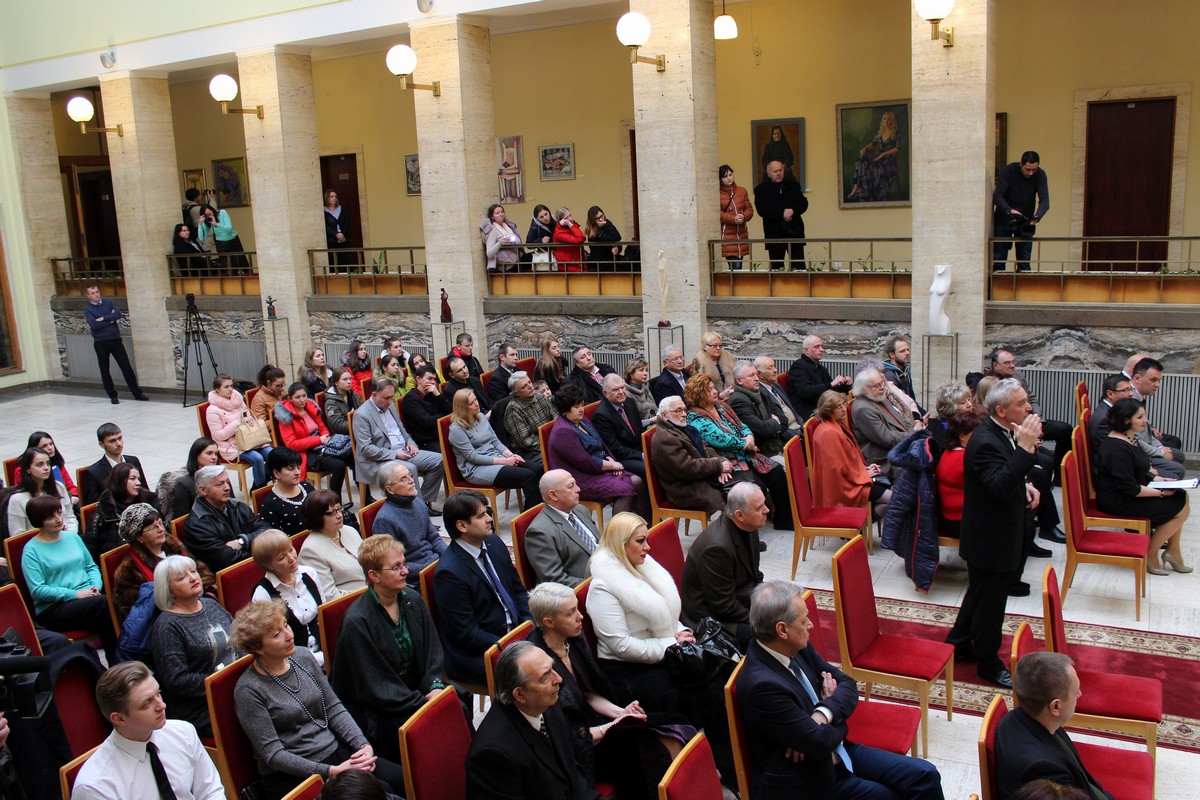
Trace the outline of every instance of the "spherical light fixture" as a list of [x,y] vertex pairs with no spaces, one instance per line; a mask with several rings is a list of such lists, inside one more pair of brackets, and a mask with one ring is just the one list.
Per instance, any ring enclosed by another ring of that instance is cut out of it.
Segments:
[[925,20],[932,22],[939,22],[948,17],[953,10],[954,6],[954,0],[916,0],[915,4],[918,15]]
[[617,37],[622,44],[628,47],[640,47],[645,45],[649,39],[651,32],[651,25],[646,16],[638,12],[628,12],[619,19],[616,28]]
[[68,115],[74,122],[82,124],[89,122],[95,117],[94,105],[87,98],[78,96],[71,99],[68,103],[66,108]]
[[395,76],[410,75],[414,73],[418,60],[415,52],[409,45],[399,44],[389,49],[386,56],[386,64],[389,71]]
[[226,74],[218,74],[211,79],[209,86],[209,91],[214,100],[227,103],[232,101],[237,97],[238,91],[238,85],[235,79]]

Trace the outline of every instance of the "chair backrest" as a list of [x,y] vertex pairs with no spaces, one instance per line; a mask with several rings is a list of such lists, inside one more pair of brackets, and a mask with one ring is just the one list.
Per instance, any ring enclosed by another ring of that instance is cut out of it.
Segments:
[[[804,528],[804,520],[812,511],[812,495],[803,453],[803,445],[800,437],[792,437],[784,447],[784,463],[793,520],[798,529]],[[807,435],[802,441],[808,441]]]
[[[646,474],[646,486],[654,509],[669,507],[651,455],[652,441],[658,427],[651,427],[644,431],[641,438],[644,457],[643,461]],[[657,516],[657,512],[653,516]]]
[[187,520],[190,514],[186,514],[182,516],[171,520],[171,530],[174,536],[181,542],[183,541],[184,528]]
[[1094,501],[1095,495],[1093,476],[1092,456],[1089,429],[1091,411],[1086,411],[1080,424],[1072,430],[1072,451],[1078,460],[1079,480],[1089,500]]
[[428,701],[399,728],[399,745],[407,800],[463,800],[466,795],[466,773],[465,764],[471,742],[471,734],[454,687],[449,685]]
[[1045,644],[1046,650],[1050,652],[1067,653],[1065,630],[1065,622],[1063,617],[1061,597],[1056,573],[1052,565],[1046,565],[1043,576],[1043,613]]
[[117,634],[120,635],[122,619],[120,619],[116,604],[115,589],[115,572],[121,563],[131,550],[130,545],[126,543],[101,554],[98,566],[101,573],[111,617]]
[[786,395],[788,385],[789,375],[787,371],[780,371],[776,377],[776,383],[783,389]]
[[100,710],[95,694],[98,676],[93,673],[93,668],[78,660],[74,660],[67,663],[59,672],[54,683],[54,705],[61,710],[69,709],[68,713],[59,714],[70,746],[72,756],[80,755],[99,745],[111,733],[111,726]]
[[221,570],[216,575],[216,582],[218,601],[232,616],[249,603],[257,585],[265,576],[265,571],[252,560],[248,558]]
[[733,758],[740,796],[744,798],[751,798],[749,783],[751,760],[748,740],[740,707],[738,703],[736,682],[745,663],[744,658],[732,672],[724,687],[725,705]]
[[248,410],[250,408],[254,398],[262,388],[259,385],[245,392],[244,401]]
[[205,688],[217,752],[217,767],[227,792],[236,797],[244,787],[257,780],[259,776],[251,742],[239,722],[234,697],[234,691],[238,680],[245,671],[250,668],[254,657],[246,655],[224,668],[205,677]]
[[385,501],[385,498],[381,498],[360,509],[360,524],[362,528],[362,538],[364,539],[372,535],[373,525],[375,520]]
[[539,426],[538,431],[539,445],[543,461],[544,471],[548,471],[555,468],[550,459],[549,437],[550,431],[553,426],[554,422],[550,421]]
[[442,454],[446,480],[446,495],[448,496],[461,488],[466,488],[467,483],[460,470],[454,452],[449,443],[448,435],[451,422],[450,414],[437,419],[438,436]]
[[204,401],[196,406],[196,412],[198,420],[200,433],[202,437],[212,439],[211,430],[208,424],[206,414],[207,410],[210,405],[209,401]]
[[265,485],[253,490],[251,496],[253,509],[256,515],[261,514],[261,507],[263,502],[273,489],[274,482],[273,481]]
[[[814,415],[805,420],[802,425],[804,454],[806,466],[811,466],[813,463],[814,455],[812,449],[812,443],[814,432],[817,426],[821,424],[822,420]],[[813,486],[813,479],[810,473],[809,481],[811,490],[815,490],[815,486]]]
[[859,534],[842,547],[833,557],[833,568],[835,607],[842,658],[849,665],[869,647],[880,634],[879,624],[865,542]]
[[658,800],[720,800],[723,796],[721,783],[710,746],[704,733],[698,733],[688,743],[673,761],[658,786]]
[[526,640],[533,631],[533,623],[527,620],[507,633],[485,651],[484,658],[487,692],[489,697],[495,697],[495,670],[501,654],[513,642]]
[[74,784],[83,765],[95,752],[98,747],[92,749],[61,766],[59,770],[60,784],[63,800],[70,800]]
[[447,364],[449,357],[443,357],[438,359],[438,371],[439,375],[444,381],[447,374],[446,364]]
[[365,399],[370,397],[372,393],[372,387],[374,376],[359,379],[359,394]]
[[494,369],[481,373],[480,377],[481,385],[486,395],[489,392],[489,387],[490,381],[495,371]]
[[995,759],[995,741],[996,731],[1000,721],[1008,711],[1003,695],[996,694],[985,712],[978,741],[978,759],[982,800],[996,800],[998,796],[996,784]]
[[682,584],[685,559],[678,531],[677,521],[673,519],[666,519],[650,528],[648,534],[648,544],[655,560],[670,573],[675,583],[677,590],[682,594]]
[[27,608],[31,610],[35,607],[22,568],[22,559],[24,550],[31,539],[38,534],[38,530],[34,529],[10,536],[4,540],[4,549],[10,576],[13,582],[17,587]]
[[324,782],[320,775],[311,775],[307,779],[294,789],[283,796],[282,800],[318,800],[323,790]]
[[527,591],[531,590],[537,583],[537,576],[529,559],[525,547],[525,540],[527,531],[532,522],[541,512],[544,507],[544,503],[540,503],[517,516],[511,523],[512,545],[514,556],[514,561],[520,580]]
[[1027,620],[1022,620],[1013,636],[1009,666],[1010,674],[1015,675],[1019,661],[1026,655],[1037,650],[1036,641],[1034,637],[1032,628]]
[[596,656],[598,644],[593,625],[587,613],[587,597],[592,579],[589,577],[577,586],[574,591],[577,599],[578,609],[583,618],[582,623],[584,636],[594,656]]
[[537,358],[533,357],[518,359],[516,370],[527,372],[532,381],[537,364]]
[[595,413],[601,401],[595,401],[584,406],[584,417],[590,422],[593,418]]
[[3,461],[4,479],[7,486],[15,486],[17,483],[17,475],[19,456],[18,457],[8,458]]
[[347,415],[348,434],[350,439],[352,459],[353,461],[357,462],[357,444],[354,435],[353,419],[358,409],[349,409]]
[[324,655],[324,668],[328,676],[332,674],[333,664],[342,622],[351,605],[366,591],[365,587],[318,606],[318,624],[321,649]]
[[419,586],[422,597],[430,613],[433,622],[436,628],[439,622],[435,595],[434,590],[434,581],[438,563],[436,560],[421,570],[419,574]]
[[809,640],[815,650],[819,653],[828,654],[824,634],[821,628],[820,619],[820,613],[813,592],[808,588],[801,594],[806,606],[809,620],[812,626],[809,635]]
[[81,535],[90,529],[90,521],[92,516],[98,508],[98,501],[80,507],[80,521],[81,525],[80,532]]
[[24,645],[35,655],[43,655],[29,609],[20,591],[16,585],[10,584],[0,588],[0,634],[12,627],[21,638]]
[[1086,525],[1082,483],[1076,453],[1072,451],[1067,453],[1062,460],[1061,473],[1063,500],[1062,504],[1063,524],[1066,529],[1068,551],[1072,557],[1083,535]]

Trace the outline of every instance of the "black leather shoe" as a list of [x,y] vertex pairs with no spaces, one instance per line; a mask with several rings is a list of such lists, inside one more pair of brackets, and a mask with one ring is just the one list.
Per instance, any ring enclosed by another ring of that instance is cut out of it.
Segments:
[[149,401],[150,398],[144,394],[135,394],[135,400],[140,401]]
[[110,400],[111,404],[115,405],[119,404],[119,399],[116,397],[111,397]]
[[1009,587],[1007,594],[1012,597],[1024,597],[1030,595],[1030,585],[1025,582],[1017,582]]
[[1039,537],[1044,540],[1060,544],[1066,544],[1066,534],[1059,528],[1057,527],[1053,529],[1042,530],[1039,534]]
[[1054,552],[1049,549],[1040,546],[1035,543],[1031,543],[1029,551],[1029,556],[1037,558],[1048,558],[1052,556]]
[[995,674],[979,672],[979,678],[985,682],[990,683],[1005,689],[1012,690],[1012,677],[1008,670],[1001,668]]

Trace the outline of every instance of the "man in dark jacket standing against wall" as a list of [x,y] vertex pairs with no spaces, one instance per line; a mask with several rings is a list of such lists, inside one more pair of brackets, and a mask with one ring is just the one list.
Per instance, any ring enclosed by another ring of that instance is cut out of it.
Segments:
[[[799,183],[786,177],[784,163],[772,160],[767,166],[766,178],[754,190],[755,209],[763,221],[764,238],[769,239],[803,239],[806,233],[801,215],[807,211],[808,202]],[[791,248],[791,265],[794,270],[805,270],[804,251],[805,245],[801,242],[769,242],[765,245],[770,256],[772,270],[784,269],[784,255]]]
[[129,389],[136,400],[145,401],[149,399],[141,390],[134,370],[122,342],[119,323],[123,315],[111,300],[103,300],[98,286],[92,285],[86,288],[88,304],[84,309],[85,317],[93,337],[103,388],[113,404],[119,404],[117,392],[110,373],[110,356],[115,358]]

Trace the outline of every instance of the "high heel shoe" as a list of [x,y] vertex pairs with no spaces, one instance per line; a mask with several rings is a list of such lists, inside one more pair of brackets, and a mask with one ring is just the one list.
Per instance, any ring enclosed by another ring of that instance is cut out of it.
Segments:
[[1155,567],[1147,563],[1146,570],[1149,575],[1164,576],[1171,574],[1169,570]]
[[1177,558],[1171,553],[1162,553],[1162,559],[1164,564],[1169,566],[1176,572],[1185,574],[1193,572],[1193,567],[1184,565],[1181,560]]

